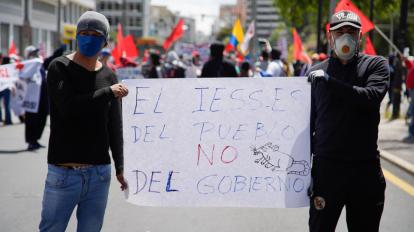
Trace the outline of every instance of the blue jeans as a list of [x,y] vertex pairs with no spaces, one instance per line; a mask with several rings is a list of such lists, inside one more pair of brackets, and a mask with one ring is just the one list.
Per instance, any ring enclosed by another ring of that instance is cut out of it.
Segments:
[[48,172],[46,180],[42,205],[41,221],[39,227],[40,232],[47,231],[65,231],[73,210],[77,205],[77,210],[76,214],[78,223],[77,228],[77,232],[89,232],[100,231],[102,227],[108,197],[111,175],[111,169],[110,165],[97,165],[82,169],[74,170],[64,168],[49,164],[48,167]]
[[413,137],[414,137],[414,89],[409,89],[410,99],[410,103],[409,110],[411,117],[411,122],[409,126],[409,135]]
[[[12,124],[11,119],[10,103],[10,99],[11,91],[8,89],[6,89],[0,92],[0,106],[1,104],[1,99],[3,98],[4,105],[5,111],[5,125]],[[1,106],[0,107],[0,121],[2,121],[2,117]]]

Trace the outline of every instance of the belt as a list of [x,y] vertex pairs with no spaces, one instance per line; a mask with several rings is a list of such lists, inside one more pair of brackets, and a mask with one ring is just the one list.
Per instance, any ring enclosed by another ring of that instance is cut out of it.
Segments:
[[77,170],[86,169],[91,167],[94,165],[90,165],[74,166],[68,166],[60,165],[56,165],[56,166],[67,169],[72,170]]

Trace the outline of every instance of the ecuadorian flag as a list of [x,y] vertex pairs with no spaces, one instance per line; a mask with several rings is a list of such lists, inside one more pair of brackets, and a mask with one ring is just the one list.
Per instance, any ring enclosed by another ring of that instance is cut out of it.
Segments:
[[243,43],[244,39],[244,33],[239,19],[238,18],[233,27],[232,34],[229,42],[227,45],[225,50],[228,51],[232,50],[233,49],[237,51],[240,51],[240,44]]

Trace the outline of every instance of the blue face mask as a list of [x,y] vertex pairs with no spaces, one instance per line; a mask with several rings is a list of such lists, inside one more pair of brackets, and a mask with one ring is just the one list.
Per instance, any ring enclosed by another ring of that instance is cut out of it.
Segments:
[[102,36],[81,35],[80,35],[76,36],[80,53],[85,56],[88,57],[92,57],[94,56],[102,49],[104,41],[104,37]]

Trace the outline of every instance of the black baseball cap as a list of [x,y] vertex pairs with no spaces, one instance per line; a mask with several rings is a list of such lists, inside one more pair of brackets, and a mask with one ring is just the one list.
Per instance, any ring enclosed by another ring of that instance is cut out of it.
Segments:
[[361,29],[361,23],[360,19],[358,15],[351,11],[341,11],[336,13],[331,17],[330,26],[330,30],[332,31],[340,28],[344,26],[351,26],[358,29]]

